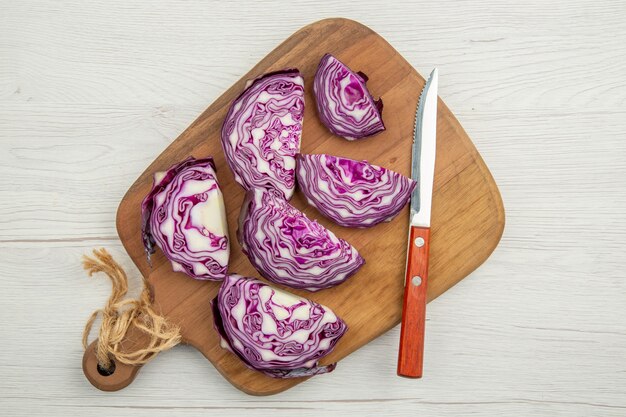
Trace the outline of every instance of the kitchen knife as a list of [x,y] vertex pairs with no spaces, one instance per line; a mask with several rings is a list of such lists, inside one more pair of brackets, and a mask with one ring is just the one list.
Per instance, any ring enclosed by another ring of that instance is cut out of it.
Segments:
[[419,98],[414,127],[414,139],[412,151],[412,177],[418,184],[411,195],[409,236],[400,341],[397,374],[404,377],[421,378],[423,369],[424,334],[427,286],[431,208],[436,150],[437,99],[438,71],[435,67],[426,83]]

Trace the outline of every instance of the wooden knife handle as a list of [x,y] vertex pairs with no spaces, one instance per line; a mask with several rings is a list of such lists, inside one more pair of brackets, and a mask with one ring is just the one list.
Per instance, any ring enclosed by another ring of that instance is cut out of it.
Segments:
[[430,229],[412,226],[410,231],[403,308],[397,372],[399,376],[414,378],[421,378],[423,369],[424,334],[428,271],[429,247]]

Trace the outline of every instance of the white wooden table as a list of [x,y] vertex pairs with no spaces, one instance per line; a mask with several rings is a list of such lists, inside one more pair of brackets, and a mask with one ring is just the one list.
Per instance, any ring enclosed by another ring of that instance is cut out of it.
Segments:
[[[0,0],[0,381],[0,414],[10,416],[181,415],[310,416],[335,415],[430,416],[537,415],[626,416],[626,4],[621,1],[517,1],[479,0],[468,2],[407,0],[392,2],[366,0],[326,3],[310,1],[261,1],[237,4],[224,1],[54,1]],[[102,393],[91,386],[82,375],[80,335],[87,316],[109,296],[110,286],[106,278],[87,279],[79,260],[94,247],[107,247],[136,279],[137,273],[117,239],[114,222],[118,202],[134,179],[198,114],[272,48],[303,25],[328,16],[350,17],[374,28],[424,75],[436,64],[441,73],[440,94],[474,140],[500,187],[508,215],[503,241],[490,259],[466,280],[429,305],[424,380],[408,380],[395,377],[398,327],[341,362],[334,374],[315,378],[281,395],[263,398],[249,397],[231,387],[198,352],[189,347],[176,347],[145,367],[134,384],[117,393]]]

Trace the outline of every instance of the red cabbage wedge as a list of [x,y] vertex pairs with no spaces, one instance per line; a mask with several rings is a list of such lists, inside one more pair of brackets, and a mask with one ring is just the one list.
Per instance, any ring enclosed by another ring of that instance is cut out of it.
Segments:
[[221,338],[221,346],[233,352],[249,367],[276,378],[288,378],[310,376],[329,372],[333,370],[336,364],[320,366],[317,361],[332,351],[338,341],[347,330],[347,325],[328,308],[312,301],[273,288],[254,278],[247,278],[237,275],[228,275],[220,288],[217,296],[212,302],[215,327]]
[[390,221],[410,200],[411,194],[416,185],[415,181],[393,171],[361,161],[322,154],[318,155],[297,155],[297,177],[299,186],[310,204],[317,208],[322,214],[340,225],[348,227],[369,227],[384,221]]
[[349,140],[354,140],[370,136],[385,130],[382,118],[382,110],[383,106],[382,99],[375,101],[366,87],[367,76],[361,72],[354,72],[332,55],[326,53],[320,62],[314,80],[314,92],[319,116],[323,124],[332,132]]
[[142,237],[148,260],[155,251],[155,245],[159,246],[172,265],[174,271],[183,272],[196,279],[205,280],[222,280],[226,275],[230,252],[225,210],[223,199],[217,180],[213,158],[197,159],[191,157],[173,166],[166,171],[155,173],[153,188],[142,202]]
[[295,288],[316,291],[338,285],[356,272],[365,262],[356,249],[344,240],[337,237],[331,232],[315,221],[310,219],[282,198],[261,190],[249,191],[240,213],[238,239],[243,251],[259,272],[270,281]]
[[247,190],[259,188],[271,190],[287,199],[293,195],[295,184],[295,154],[299,152],[304,108],[304,80],[297,69],[288,69],[266,74],[254,80],[232,104],[222,126],[221,139],[227,162],[234,174],[235,180]]

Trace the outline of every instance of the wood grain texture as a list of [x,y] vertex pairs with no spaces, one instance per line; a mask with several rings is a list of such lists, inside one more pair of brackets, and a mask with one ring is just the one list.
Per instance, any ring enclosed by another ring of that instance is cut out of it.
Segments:
[[430,233],[430,228],[412,226],[409,233],[403,302],[397,372],[399,376],[414,378],[421,378],[423,374],[423,367],[424,345],[429,263]]
[[[152,163],[130,188],[120,204],[117,215],[118,234],[128,253],[153,287],[155,304],[170,321],[180,326],[184,341],[200,350],[233,385],[247,393],[257,395],[275,394],[303,382],[305,378],[275,379],[249,369],[234,355],[221,347],[217,333],[213,329],[210,302],[216,295],[220,283],[190,280],[185,274],[173,272],[170,264],[159,251],[152,261],[152,269],[147,263],[140,233],[141,202],[152,186],[154,173],[165,169],[189,156],[214,158],[226,208],[231,239],[230,272],[257,278],[258,273],[242,253],[234,238],[244,191],[234,180],[224,158],[220,141],[221,125],[230,105],[243,89],[247,80],[287,67],[299,67],[307,85],[311,85],[320,58],[326,53],[331,53],[356,70],[364,71],[371,79],[367,86],[374,95],[384,97],[386,131],[357,143],[346,141],[331,134],[316,117],[311,89],[306,89],[305,102],[309,103],[305,111],[301,149],[302,153],[324,153],[362,159],[410,176],[414,113],[424,80],[385,40],[365,26],[347,19],[327,19],[306,26],[287,39],[221,96]],[[504,211],[498,190],[487,168],[459,123],[440,99],[438,106],[438,134],[432,222],[432,270],[428,298],[432,300],[461,280],[485,261],[499,242],[504,226]],[[342,228],[323,218],[297,193],[290,203],[356,246],[367,262],[352,278],[342,285],[314,294],[289,288],[284,289],[312,299],[333,309],[348,325],[349,331],[339,342],[332,353],[321,360],[322,364],[336,362],[398,324],[401,317],[409,206],[390,222],[365,229]],[[127,385],[116,374],[103,378],[94,366],[83,369],[96,386],[109,390]],[[123,376],[134,379],[135,372],[125,369]],[[87,350],[86,356],[94,356],[93,350]]]
[[[626,13],[623,2],[602,0],[441,1],[401,0],[381,4],[370,0],[331,2],[293,0],[287,9],[282,1],[259,0],[254,5],[219,1],[38,1],[3,1],[0,16],[0,315],[4,321],[0,329],[0,408],[13,416],[194,416],[205,414],[254,417],[375,415],[398,416],[624,416],[626,405],[626,374],[623,364],[626,347],[626,259],[623,255],[626,238],[626,110]],[[276,45],[306,23],[331,16],[345,16],[363,22],[386,38],[421,74],[438,65],[441,75],[440,95],[470,135],[496,179],[507,208],[507,225],[501,242],[487,263],[427,307],[426,376],[417,382],[395,376],[399,325],[341,361],[337,371],[273,397],[252,398],[233,388],[195,348],[180,346],[143,368],[140,376],[125,390],[107,394],[88,385],[80,368],[82,327],[92,310],[103,305],[111,290],[105,277],[86,278],[79,260],[94,247],[107,247],[129,272],[134,294],[140,285],[139,273],[119,243],[115,228],[115,211],[130,182],[220,94]]]

